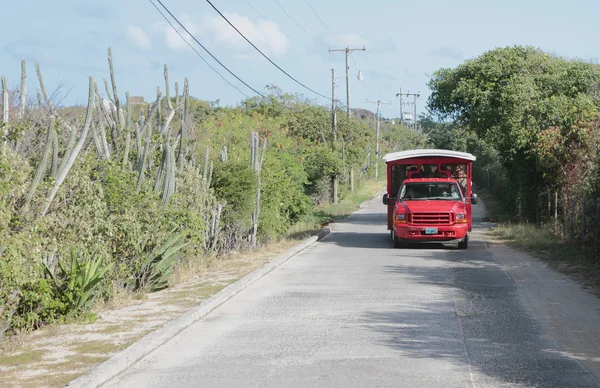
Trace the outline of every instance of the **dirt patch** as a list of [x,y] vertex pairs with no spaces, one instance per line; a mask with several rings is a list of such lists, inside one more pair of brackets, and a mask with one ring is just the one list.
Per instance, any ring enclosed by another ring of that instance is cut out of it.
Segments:
[[116,302],[97,308],[94,312],[98,317],[94,322],[82,324],[69,324],[49,327],[30,334],[20,335],[3,345],[0,357],[0,387],[61,387],[78,377],[169,321],[178,317],[245,275],[263,265],[298,242],[297,240],[285,240],[259,250],[242,254],[233,254],[213,262],[212,266],[192,276],[187,276],[187,281],[163,291],[134,298],[130,296],[118,298],[120,306]]

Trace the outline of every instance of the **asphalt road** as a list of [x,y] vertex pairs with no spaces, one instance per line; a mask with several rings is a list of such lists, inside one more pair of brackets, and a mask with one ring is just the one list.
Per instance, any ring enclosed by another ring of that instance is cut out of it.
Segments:
[[[474,233],[467,251],[433,245],[394,249],[385,227],[384,207],[378,198],[340,224],[335,225],[331,234],[252,285],[216,310],[207,319],[192,326],[106,385],[122,387],[504,387],[597,387],[599,381],[585,364],[565,351],[561,343],[542,323],[544,318],[528,305],[508,272],[486,247],[478,233]],[[482,214],[483,206],[476,205],[475,220]]]

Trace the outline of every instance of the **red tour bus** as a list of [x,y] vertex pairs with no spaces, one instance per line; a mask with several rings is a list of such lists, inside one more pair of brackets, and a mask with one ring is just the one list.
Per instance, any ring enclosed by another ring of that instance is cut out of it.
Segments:
[[383,197],[383,202],[388,208],[387,217],[388,225],[395,248],[401,248],[406,242],[457,242],[459,249],[468,249],[468,234],[472,229],[472,205],[478,202],[477,195],[472,192],[472,163],[477,159],[472,154],[438,149],[421,149],[389,153],[382,158],[387,165],[387,193]]

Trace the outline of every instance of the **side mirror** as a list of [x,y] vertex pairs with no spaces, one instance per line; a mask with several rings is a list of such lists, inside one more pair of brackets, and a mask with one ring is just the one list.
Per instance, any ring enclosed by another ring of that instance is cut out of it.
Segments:
[[477,194],[473,193],[471,197],[471,203],[474,205],[478,203],[478,198]]
[[383,199],[382,200],[384,205],[388,205],[389,203],[389,196],[387,193],[383,195]]

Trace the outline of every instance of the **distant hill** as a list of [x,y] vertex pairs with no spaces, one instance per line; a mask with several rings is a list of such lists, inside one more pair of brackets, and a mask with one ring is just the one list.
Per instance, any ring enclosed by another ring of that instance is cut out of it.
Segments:
[[361,119],[369,118],[373,118],[375,117],[375,113],[370,111],[370,110],[359,108],[353,108],[355,109],[351,109],[351,115],[356,118]]

